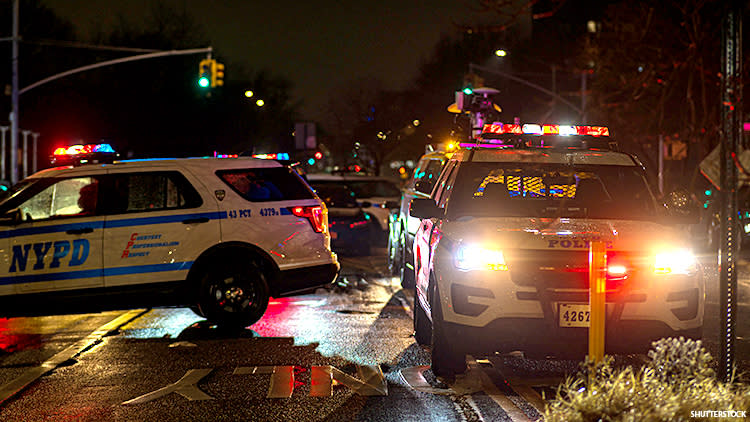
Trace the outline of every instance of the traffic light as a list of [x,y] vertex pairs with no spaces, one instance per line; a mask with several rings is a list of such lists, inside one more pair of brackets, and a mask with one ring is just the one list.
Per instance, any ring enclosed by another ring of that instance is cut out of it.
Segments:
[[212,78],[213,80],[212,72],[215,61],[211,59],[203,59],[199,64],[198,80],[197,83],[199,87],[203,88],[207,88],[212,86]]
[[225,67],[223,63],[218,63],[214,60],[212,60],[211,87],[223,86],[224,82],[223,80],[224,76],[224,71]]

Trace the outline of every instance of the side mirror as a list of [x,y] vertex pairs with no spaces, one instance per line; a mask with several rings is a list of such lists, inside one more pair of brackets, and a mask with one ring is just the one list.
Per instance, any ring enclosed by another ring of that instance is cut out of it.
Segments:
[[22,219],[22,214],[20,208],[13,208],[15,209],[8,210],[0,216],[0,225],[15,225],[20,223]]
[[422,219],[436,218],[443,215],[443,210],[439,208],[433,199],[427,198],[415,198],[410,205],[410,215]]
[[666,197],[665,207],[667,208],[669,214],[668,218],[674,223],[679,224],[697,224],[700,219],[699,207],[692,199],[688,191],[680,188],[669,193]]
[[426,180],[419,180],[415,185],[415,189],[416,191],[424,193],[429,194],[431,193],[434,186],[434,183],[430,181]]

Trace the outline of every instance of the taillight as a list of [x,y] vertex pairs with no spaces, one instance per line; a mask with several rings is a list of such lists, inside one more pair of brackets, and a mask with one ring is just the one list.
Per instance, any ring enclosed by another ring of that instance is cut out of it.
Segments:
[[324,218],[324,209],[320,206],[296,206],[288,208],[292,214],[298,217],[307,218],[311,225],[314,231],[320,233],[325,232],[327,223],[326,218]]

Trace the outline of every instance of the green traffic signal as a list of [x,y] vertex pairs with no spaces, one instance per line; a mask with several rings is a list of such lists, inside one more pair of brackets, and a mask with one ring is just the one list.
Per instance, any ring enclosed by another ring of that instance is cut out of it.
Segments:
[[467,95],[471,95],[473,94],[473,90],[471,86],[469,85],[463,89],[463,93]]
[[205,88],[209,87],[210,83],[210,79],[208,76],[204,75],[202,75],[198,80],[198,84],[201,88]]

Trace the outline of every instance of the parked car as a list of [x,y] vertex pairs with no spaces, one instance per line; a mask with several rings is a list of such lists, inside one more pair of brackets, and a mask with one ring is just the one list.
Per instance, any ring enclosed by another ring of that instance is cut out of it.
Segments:
[[307,179],[310,183],[319,186],[326,183],[333,184],[344,184],[354,192],[357,200],[365,213],[370,216],[374,223],[370,225],[370,238],[374,245],[386,247],[389,230],[389,222],[391,210],[398,207],[401,193],[397,183],[389,178],[376,176],[325,174],[308,174]]
[[323,183],[313,183],[311,185],[317,194],[325,203],[328,209],[329,231],[331,238],[331,246],[333,250],[344,255],[369,255],[371,251],[371,245],[369,241],[369,235],[373,222],[371,217],[364,213],[356,199],[353,191],[343,184]]
[[336,254],[331,252],[326,206],[298,174],[273,160],[225,158],[130,160],[108,164],[63,166],[41,171],[18,183],[0,203],[0,260],[7,264],[0,269],[0,316],[80,312],[158,306],[189,306],[198,314],[217,324],[246,327],[261,318],[271,297],[292,295],[334,282],[340,268]]
[[430,198],[412,200],[411,212],[422,219],[415,238],[416,290],[414,312],[415,340],[421,344],[431,344],[432,370],[438,376],[450,377],[466,370],[466,355],[483,356],[520,350],[530,356],[584,357],[589,326],[590,242],[602,242],[606,252],[606,268],[600,269],[606,278],[606,354],[647,352],[652,342],[663,337],[702,338],[706,288],[702,265],[691,252],[691,241],[686,225],[694,223],[697,215],[687,193],[676,191],[666,195],[670,202],[661,205],[648,184],[643,166],[635,157],[611,148],[607,128],[586,126],[509,125],[495,124],[485,126],[485,137],[468,149],[461,149],[447,163]]
[[388,249],[388,267],[392,275],[400,275],[402,287],[407,288],[414,288],[413,248],[414,236],[421,220],[410,215],[410,206],[413,198],[429,198],[435,183],[446,162],[454,153],[443,151],[434,151],[425,154],[420,158],[411,178],[405,187],[401,196],[400,207],[391,214],[391,219],[389,226]]

